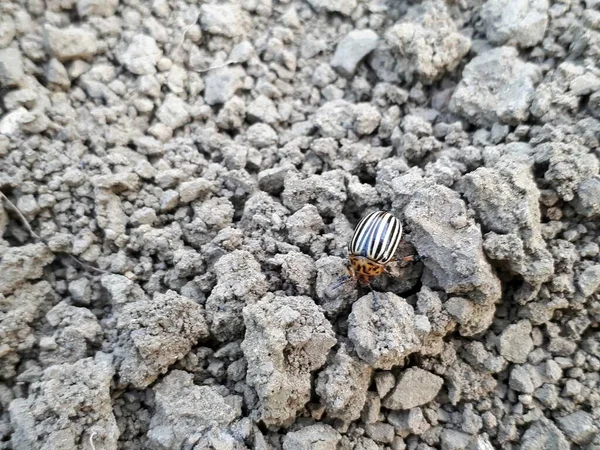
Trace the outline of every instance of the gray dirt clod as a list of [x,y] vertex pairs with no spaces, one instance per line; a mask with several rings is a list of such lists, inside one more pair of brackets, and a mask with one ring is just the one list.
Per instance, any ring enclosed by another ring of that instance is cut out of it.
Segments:
[[337,450],[338,444],[342,437],[337,431],[330,426],[325,424],[315,424],[302,428],[301,430],[287,433],[283,440],[282,446],[283,450]]
[[225,342],[242,336],[244,331],[242,314],[242,310],[245,305],[258,301],[267,291],[266,277],[261,271],[261,267],[252,254],[244,250],[237,250],[220,258],[215,265],[215,272],[217,276],[217,282],[206,302],[206,313],[212,335],[219,340]]
[[330,65],[342,75],[349,78],[353,76],[359,63],[376,47],[379,37],[373,30],[365,29],[367,30],[354,30],[341,40],[337,47]]
[[151,75],[157,72],[156,65],[161,57],[162,53],[155,40],[150,36],[143,34],[136,34],[118,56],[121,63],[132,73],[136,75]]
[[500,282],[484,255],[480,228],[467,215],[466,206],[457,193],[443,186],[436,185],[429,188],[423,188],[415,194],[405,210],[405,217],[411,229],[410,241],[415,247],[419,255],[425,258],[423,262],[436,281],[446,292],[463,295],[482,305],[492,304],[500,298],[501,292]]
[[450,100],[450,109],[476,125],[485,126],[490,126],[497,122],[512,124],[528,119],[529,114],[529,108],[535,93],[535,87],[540,80],[540,72],[537,66],[519,59],[517,50],[511,47],[501,47],[483,53],[472,59],[464,69],[462,79]]
[[204,99],[208,105],[224,104],[233,97],[238,89],[242,88],[243,84],[243,80],[245,73],[244,69],[239,66],[233,65],[212,70],[206,75],[205,82]]
[[321,311],[309,297],[277,297],[271,294],[243,309],[246,332],[242,348],[248,364],[246,382],[256,390],[260,401],[260,418],[266,425],[277,427],[292,423],[298,413],[310,399],[311,389],[311,373],[321,367],[325,362],[329,349],[337,342],[331,327]]
[[80,17],[93,16],[98,16],[109,17],[115,14],[120,0],[77,0],[77,11]]
[[98,46],[96,35],[90,31],[75,27],[62,28],[57,28],[51,25],[45,25],[45,42],[51,54],[61,62],[79,59],[86,59],[91,57],[97,52]]
[[316,270],[314,260],[309,256],[300,252],[292,252],[285,254],[275,256],[281,264],[281,273],[283,278],[294,286],[298,294],[307,295],[311,293],[316,275]]
[[460,183],[460,189],[476,213],[486,232],[484,247],[488,256],[495,260],[506,262],[511,271],[522,276],[529,283],[537,285],[548,280],[554,271],[554,262],[541,233],[541,214],[539,204],[540,194],[530,169],[527,165],[504,159],[492,168],[480,168],[464,176]]
[[401,374],[395,387],[387,397],[382,401],[382,406],[394,410],[406,410],[429,403],[436,397],[445,381],[442,378],[425,370],[414,367],[406,370]]
[[153,388],[156,405],[155,412],[150,423],[148,438],[152,448],[158,450],[166,450],[194,444],[202,435],[206,435],[211,431],[229,425],[242,413],[229,403],[213,386],[199,386],[195,384],[193,374],[178,370],[174,370]]
[[244,34],[248,19],[247,14],[243,9],[238,6],[230,4],[203,4],[200,9],[200,23],[203,30],[210,34],[223,36],[230,38],[234,38]]
[[373,369],[364,362],[349,352],[345,346],[341,346],[333,359],[319,374],[316,384],[316,392],[325,406],[325,410],[328,417],[337,418],[345,422],[350,422],[359,418],[366,400],[367,390],[369,386]]
[[26,284],[17,289],[10,295],[0,295],[0,379],[8,380],[16,375],[15,368],[21,358],[20,353],[31,349],[37,342],[32,328],[33,322],[43,314],[44,305],[52,299],[53,292],[49,282],[41,281],[36,284]]
[[584,217],[592,217],[600,215],[600,178],[594,177],[585,180],[580,183],[577,189],[573,203],[576,211]]
[[424,81],[430,83],[448,72],[452,72],[471,48],[471,40],[459,32],[444,2],[434,0],[429,0],[411,7],[401,21],[386,31],[386,40],[399,55],[406,59],[405,67],[400,68],[409,76],[416,74]]
[[209,334],[205,320],[203,308],[195,302],[172,291],[163,294],[157,292],[152,300],[142,300],[124,305],[122,310],[118,315],[118,328],[121,334],[115,352],[119,365],[120,382],[124,385],[130,383],[136,387],[141,388],[148,386],[162,373],[166,372],[170,365],[187,354],[200,339],[207,338]]
[[33,280],[41,277],[45,266],[49,264],[54,260],[54,256],[46,245],[39,243],[37,244],[29,244],[19,247],[10,247],[4,250],[0,259],[0,273],[2,273],[0,280],[0,294],[9,294],[16,289],[21,286],[28,280]]
[[46,367],[54,364],[73,363],[88,356],[92,346],[97,346],[102,342],[103,332],[101,325],[94,314],[86,308],[71,306],[64,300],[51,309],[46,315],[46,320],[54,329],[52,336],[47,336],[45,343],[43,337],[40,344],[41,349],[40,360]]
[[497,45],[508,44],[526,48],[535,46],[543,40],[548,24],[548,16],[549,2],[545,0],[488,0],[481,9],[481,17],[486,27],[486,35],[489,41]]
[[554,144],[543,144],[538,149],[538,154],[549,154],[548,169],[544,174],[544,178],[556,191],[561,198],[566,201],[572,201],[580,185],[586,180],[598,174],[600,170],[600,162],[596,156],[589,152],[588,148],[576,143],[567,144],[561,143]]
[[79,449],[82,442],[88,443],[93,433],[96,449],[117,450],[117,442],[120,432],[113,414],[110,393],[110,387],[114,369],[107,354],[98,353],[95,358],[84,358],[72,364],[55,365],[45,370],[40,380],[32,384],[27,398],[18,398],[11,403],[9,409],[12,425],[15,431],[11,440],[14,450],[27,450],[41,446],[71,450]]
[[307,178],[302,178],[293,172],[284,180],[284,190],[282,194],[282,200],[284,205],[294,212],[299,210],[304,207],[307,203],[312,204],[314,203],[320,215],[327,217],[335,217],[340,213],[347,198],[343,172],[339,170],[325,172],[321,175],[314,175]]
[[17,49],[11,48],[8,48],[0,50],[0,86],[4,88],[10,88],[17,87],[21,84],[24,74],[22,59],[21,53]]
[[319,305],[323,308],[326,315],[335,317],[342,312],[357,299],[358,292],[352,283],[346,283],[336,289],[333,289],[339,281],[341,276],[347,275],[347,260],[341,258],[336,256],[326,256],[316,261],[315,265],[317,272],[317,276],[315,290],[316,295],[319,300]]
[[348,336],[354,345],[357,355],[374,368],[389,369],[402,363],[405,357],[412,353],[419,351],[424,338],[430,330],[430,324],[425,316],[415,315],[413,308],[403,299],[391,293],[377,293],[378,308],[375,308],[372,294],[366,295],[355,302],[352,307],[352,311],[348,319]]

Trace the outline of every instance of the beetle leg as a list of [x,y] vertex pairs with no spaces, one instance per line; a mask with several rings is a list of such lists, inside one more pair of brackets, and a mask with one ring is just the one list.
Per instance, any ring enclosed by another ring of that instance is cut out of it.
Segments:
[[403,267],[408,263],[413,263],[421,261],[423,258],[419,255],[416,254],[414,255],[405,256],[401,258],[396,258],[391,262],[400,263]]
[[373,311],[378,311],[379,307],[379,301],[377,293],[372,287],[369,282],[369,284],[366,285],[368,286],[372,293],[373,299]]

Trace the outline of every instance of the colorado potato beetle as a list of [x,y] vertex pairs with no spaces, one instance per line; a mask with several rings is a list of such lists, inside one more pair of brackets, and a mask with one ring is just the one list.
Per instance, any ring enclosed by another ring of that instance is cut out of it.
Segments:
[[386,211],[375,211],[362,218],[356,227],[348,246],[349,260],[348,271],[350,275],[342,276],[334,288],[338,287],[350,280],[355,280],[364,285],[369,286],[372,279],[384,272],[388,273],[386,269],[389,263],[415,261],[419,259],[415,256],[410,256],[399,259],[394,257],[401,241],[402,233],[402,224],[396,217]]

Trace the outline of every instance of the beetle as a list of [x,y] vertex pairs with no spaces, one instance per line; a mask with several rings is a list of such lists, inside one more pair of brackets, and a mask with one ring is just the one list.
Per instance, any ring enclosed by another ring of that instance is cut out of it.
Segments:
[[402,225],[399,219],[387,211],[375,211],[364,216],[357,225],[348,246],[349,259],[348,270],[348,275],[342,276],[338,282],[334,285],[334,289],[351,280],[357,281],[361,284],[369,286],[373,278],[385,272],[391,275],[386,268],[392,263],[418,261],[418,256],[414,255],[398,259],[394,257],[401,241],[402,235]]

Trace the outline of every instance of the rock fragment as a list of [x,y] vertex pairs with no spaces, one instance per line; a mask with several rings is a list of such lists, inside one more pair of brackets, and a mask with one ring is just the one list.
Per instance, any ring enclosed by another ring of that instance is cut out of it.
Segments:
[[120,432],[113,414],[110,392],[111,381],[114,374],[114,369],[107,354],[98,353],[95,358],[86,358],[73,363],[52,366],[45,370],[40,380],[30,385],[28,398],[19,398],[12,401],[9,408],[12,425],[15,431],[11,439],[12,447],[16,450],[28,450],[42,446],[48,448],[77,449],[80,442],[90,442],[90,436],[94,434],[94,442],[97,449],[116,450]]
[[486,28],[487,39],[495,45],[515,45],[523,48],[534,47],[543,40],[548,24],[548,16],[549,2],[545,0],[488,0],[483,6],[480,13]]
[[594,418],[588,413],[582,410],[579,410],[565,416],[557,419],[558,426],[569,439],[576,444],[583,447],[589,444],[599,432],[598,423],[594,423]]
[[405,300],[391,293],[377,293],[378,308],[374,308],[374,300],[372,295],[367,295],[354,302],[348,321],[348,336],[353,343],[358,356],[374,368],[389,369],[396,365],[401,364],[406,356],[419,350],[423,339],[430,329],[430,325],[426,317],[415,315],[413,308],[405,302]]
[[551,448],[554,450],[569,450],[571,447],[564,435],[556,426],[553,422],[546,418],[543,417],[534,423],[526,430],[521,439],[521,450],[535,450],[545,448]]
[[328,417],[337,418],[345,422],[350,422],[359,418],[364,405],[373,370],[363,361],[349,353],[345,346],[341,346],[332,361],[319,374],[316,385],[316,391],[324,405]]
[[66,69],[62,63],[56,58],[52,58],[49,62],[46,68],[45,76],[50,86],[55,86],[65,90],[69,88],[71,84],[68,73]]
[[540,80],[540,69],[535,65],[521,60],[516,49],[512,47],[500,47],[482,53],[471,60],[464,69],[462,79],[454,93],[449,104],[450,110],[464,117],[469,121],[480,126],[491,126],[497,122],[515,124],[527,120],[530,106],[535,94],[535,87]]
[[344,37],[337,46],[332,60],[330,64],[335,69],[342,75],[349,78],[353,76],[360,62],[377,46],[378,36],[375,32],[369,29],[363,30],[354,30]]
[[76,27],[70,27],[61,29],[50,25],[45,25],[45,37],[46,43],[52,55],[62,62],[77,59],[86,59],[92,57],[97,52],[98,46],[95,33]]
[[394,410],[406,410],[429,403],[436,397],[444,382],[442,378],[425,370],[416,367],[412,367],[402,372],[395,387],[391,392],[384,400],[382,404],[386,408]]
[[120,382],[124,385],[129,383],[138,388],[144,388],[154,381],[162,373],[166,372],[169,366],[187,354],[194,345],[201,339],[208,337],[209,333],[204,317],[204,312],[201,306],[191,300],[168,290],[165,294],[155,293],[152,301],[144,300],[125,304],[118,318],[117,326],[121,334],[115,353],[118,357]]
[[405,217],[412,231],[410,239],[419,254],[425,257],[424,264],[441,287],[448,293],[463,295],[479,304],[487,305],[492,304],[500,298],[501,293],[500,282],[484,255],[482,247],[482,238],[480,229],[467,215],[466,206],[457,193],[443,186],[436,185],[420,189],[413,197],[405,211]]
[[293,422],[297,414],[311,398],[311,373],[324,365],[329,349],[337,342],[331,326],[319,309],[309,297],[277,297],[271,294],[259,301],[244,308],[244,321],[246,328],[246,334],[241,346],[248,363],[246,382],[256,390],[260,401],[260,416],[262,421],[269,426],[286,426]]

